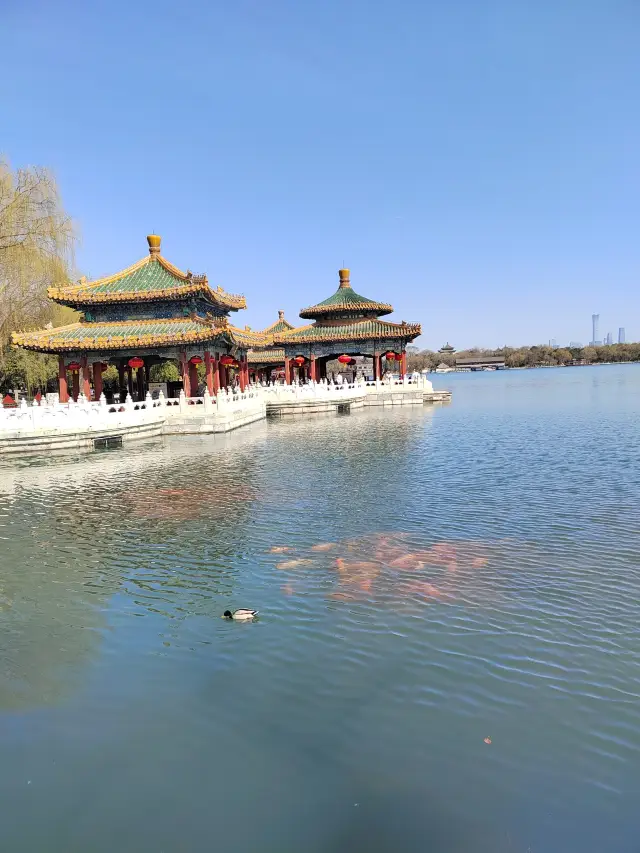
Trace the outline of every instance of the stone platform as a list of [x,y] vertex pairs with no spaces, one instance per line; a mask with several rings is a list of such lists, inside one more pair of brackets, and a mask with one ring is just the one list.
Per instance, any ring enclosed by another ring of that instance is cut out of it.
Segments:
[[39,454],[68,450],[87,450],[118,446],[131,442],[173,435],[198,435],[228,432],[264,419],[268,416],[277,417],[346,413],[367,407],[421,406],[425,403],[445,402],[451,399],[450,391],[434,391],[430,382],[423,377],[415,376],[402,380],[367,383],[362,380],[352,384],[315,383],[303,385],[251,385],[244,392],[226,390],[213,397],[205,392],[204,396],[186,398],[183,392],[179,397],[152,399],[149,394],[144,401],[107,404],[103,395],[98,402],[89,402],[83,397],[76,403],[59,404],[56,394],[40,404],[27,405],[24,399],[16,409],[0,409],[0,456]]
[[449,402],[451,398],[451,391],[435,391],[430,381],[421,375],[415,374],[400,380],[388,380],[369,382],[360,379],[354,383],[333,384],[324,382],[301,385],[277,385],[261,386],[267,402],[267,415],[274,416],[300,415],[318,413],[338,413],[364,407],[386,406],[421,406],[427,403]]
[[220,392],[215,398],[206,394],[202,397],[185,398],[183,394],[174,400],[165,401],[164,413],[166,419],[164,429],[164,435],[188,434],[224,433],[264,419],[267,413],[267,407],[262,391],[255,386],[239,394]]
[[75,403],[59,404],[57,398],[29,406],[24,399],[18,408],[0,410],[0,456],[12,454],[25,455],[77,449],[88,450],[119,446],[131,442],[178,434],[225,433],[266,417],[266,404],[262,392],[254,388],[241,393],[224,392],[213,398],[208,395],[188,399],[182,394],[176,399],[152,399],[149,394],[143,402],[133,402],[130,397],[123,403],[107,404],[103,395],[99,402],[89,402],[83,396]]

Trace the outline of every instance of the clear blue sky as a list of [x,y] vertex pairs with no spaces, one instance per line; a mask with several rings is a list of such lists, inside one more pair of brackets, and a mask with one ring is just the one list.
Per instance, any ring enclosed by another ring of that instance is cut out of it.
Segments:
[[207,273],[212,283],[246,295],[250,306],[241,319],[256,329],[269,324],[280,307],[295,321],[299,309],[333,293],[342,262],[351,268],[354,288],[366,296],[393,301],[396,318],[423,322],[421,345],[436,348],[449,339],[456,347],[589,339],[591,312],[600,311],[602,333],[626,325],[628,339],[640,339],[640,112],[640,2],[629,0],[175,0],[144,3],[133,0],[1,0],[0,149],[14,165],[40,164],[52,166],[82,236],[77,265],[90,278],[113,272],[146,254],[145,235],[153,229],[163,237],[163,253],[180,267]]

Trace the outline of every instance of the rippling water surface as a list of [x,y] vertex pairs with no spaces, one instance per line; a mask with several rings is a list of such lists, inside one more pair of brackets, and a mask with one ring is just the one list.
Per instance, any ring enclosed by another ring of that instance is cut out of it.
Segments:
[[[221,438],[179,438],[130,450],[3,465],[0,469],[0,756],[0,850],[60,853],[247,851],[259,853],[418,851],[437,853],[636,853],[640,850],[640,498],[639,455],[640,366],[622,366],[446,376],[435,383],[455,390],[452,406],[258,424]],[[227,607],[259,607],[260,619],[250,625],[220,619]]]

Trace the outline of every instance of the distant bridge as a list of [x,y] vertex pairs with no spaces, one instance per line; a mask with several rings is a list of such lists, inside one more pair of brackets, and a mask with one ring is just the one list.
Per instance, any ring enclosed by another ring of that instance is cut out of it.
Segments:
[[482,357],[456,358],[455,362],[457,368],[476,370],[481,370],[488,367],[498,369],[504,369],[506,365],[504,357],[497,356],[499,357]]

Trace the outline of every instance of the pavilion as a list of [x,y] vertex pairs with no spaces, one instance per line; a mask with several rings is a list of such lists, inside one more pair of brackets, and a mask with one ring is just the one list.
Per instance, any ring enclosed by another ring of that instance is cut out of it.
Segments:
[[441,347],[438,351],[439,354],[448,355],[453,355],[456,351],[454,347],[447,343]]
[[284,350],[273,345],[274,335],[294,330],[294,326],[285,319],[284,310],[278,310],[278,320],[259,333],[264,339],[264,345],[258,348],[252,348],[248,353],[248,359],[250,378],[255,381],[270,380],[274,371],[284,371],[285,356]]
[[81,279],[78,283],[48,290],[51,300],[81,311],[80,321],[63,327],[13,333],[13,343],[29,350],[58,355],[60,402],[69,400],[69,372],[74,401],[81,393],[90,400],[92,384],[95,398],[99,398],[103,388],[102,373],[110,364],[118,368],[121,393],[128,390],[134,399],[143,400],[148,389],[150,367],[168,360],[177,361],[185,396],[198,395],[198,364],[204,364],[207,390],[212,395],[229,385],[231,370],[236,370],[242,391],[249,384],[247,349],[263,343],[262,335],[230,325],[228,313],[246,308],[246,298],[227,293],[220,287],[213,289],[205,276],[180,271],[161,255],[161,237],[153,234],[147,238],[150,253],[137,263],[111,276],[93,281]]
[[394,310],[390,304],[377,302],[357,294],[351,287],[349,269],[340,269],[339,274],[339,287],[335,293],[323,301],[300,312],[300,317],[314,321],[310,325],[273,332],[273,347],[283,349],[285,380],[290,385],[296,376],[317,381],[327,377],[327,362],[337,358],[342,364],[349,364],[355,355],[372,358],[374,379],[382,378],[382,358],[398,363],[401,377],[406,373],[406,345],[421,334],[421,324],[403,322],[399,324],[380,319]]

